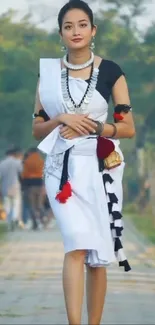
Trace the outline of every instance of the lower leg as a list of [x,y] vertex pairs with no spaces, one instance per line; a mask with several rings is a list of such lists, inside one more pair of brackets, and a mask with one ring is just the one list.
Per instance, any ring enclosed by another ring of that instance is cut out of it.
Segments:
[[100,324],[103,310],[105,297],[106,293],[107,282],[106,273],[106,269],[102,267],[95,268],[89,267],[87,265],[87,280],[86,284],[87,300],[88,320],[88,324],[91,325],[98,325]]
[[27,190],[27,200],[29,207],[30,215],[32,223],[32,229],[34,230],[38,228],[38,225],[37,220],[38,214],[36,206],[36,199],[35,186],[29,186],[29,188]]
[[63,282],[64,294],[68,319],[70,325],[80,325],[81,323],[82,307],[84,291],[84,267],[85,251],[79,250],[78,250],[66,254],[64,259],[63,274]]

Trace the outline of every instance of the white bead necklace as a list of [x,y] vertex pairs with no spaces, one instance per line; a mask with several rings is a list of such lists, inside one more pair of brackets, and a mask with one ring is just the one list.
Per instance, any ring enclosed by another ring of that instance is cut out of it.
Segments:
[[71,70],[80,70],[86,68],[92,64],[94,60],[94,54],[95,53],[91,52],[91,58],[86,62],[82,64],[76,65],[72,64],[67,61],[67,53],[63,58],[63,62],[66,67]]

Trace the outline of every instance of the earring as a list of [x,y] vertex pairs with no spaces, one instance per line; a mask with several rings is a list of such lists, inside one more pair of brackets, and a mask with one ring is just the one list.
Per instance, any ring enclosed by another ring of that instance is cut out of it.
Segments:
[[61,52],[65,52],[66,50],[66,48],[63,44],[61,47]]
[[61,52],[65,52],[66,51],[66,47],[62,44],[62,40],[60,39],[61,48]]
[[93,37],[90,45],[90,49],[93,50],[95,49],[95,42],[94,44],[95,37]]

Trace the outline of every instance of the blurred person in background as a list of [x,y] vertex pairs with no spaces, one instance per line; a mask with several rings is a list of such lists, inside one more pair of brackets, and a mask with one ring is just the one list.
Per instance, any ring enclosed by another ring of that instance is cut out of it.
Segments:
[[49,200],[47,196],[45,185],[43,189],[44,197],[44,214],[43,221],[44,227],[48,229],[50,228],[50,229],[54,227],[56,223],[55,220],[53,212],[50,205]]
[[30,219],[27,217],[24,218],[27,225],[25,226],[28,228],[32,227],[33,230],[40,228],[44,214],[44,193],[43,188],[44,186],[43,181],[43,177],[44,159],[36,148],[31,148],[25,153],[23,161],[23,171],[21,177],[22,188],[23,194],[23,203],[24,207],[23,211],[29,216],[30,216]]
[[0,189],[3,203],[4,209],[6,213],[6,217],[8,224],[8,229],[10,230],[14,230],[15,226],[17,225],[22,228],[23,228],[23,223],[21,219],[22,202],[21,197],[21,193],[20,176],[22,172],[22,158],[23,156],[20,148],[16,147],[9,149],[8,151],[7,149],[6,156],[0,163]]

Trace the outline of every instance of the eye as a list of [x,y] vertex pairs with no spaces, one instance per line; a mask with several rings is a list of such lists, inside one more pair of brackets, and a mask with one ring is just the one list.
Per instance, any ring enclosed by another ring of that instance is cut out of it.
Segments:
[[69,25],[65,26],[66,31],[67,30],[70,30],[71,29],[71,25]]
[[88,26],[87,25],[86,23],[85,23],[83,23],[79,25],[83,28]]

